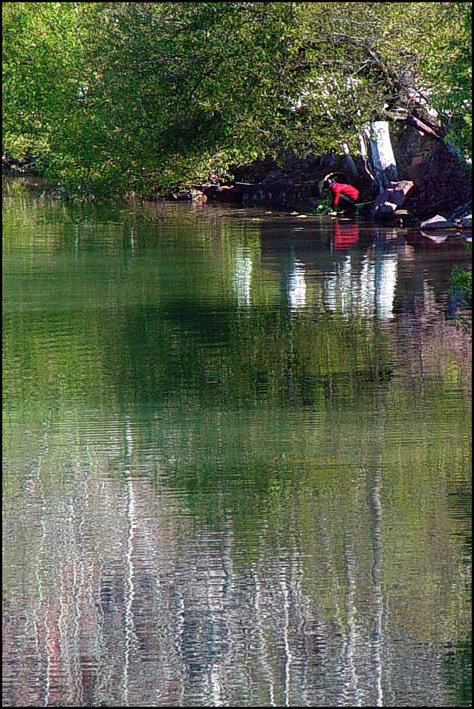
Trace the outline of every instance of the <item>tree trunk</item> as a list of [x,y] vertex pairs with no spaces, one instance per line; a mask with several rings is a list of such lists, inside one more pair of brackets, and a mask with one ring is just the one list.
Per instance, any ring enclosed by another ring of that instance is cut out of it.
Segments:
[[372,171],[370,158],[368,152],[368,137],[366,133],[359,133],[358,135],[360,152],[363,162],[363,170],[366,176],[375,184],[376,182]]
[[343,142],[343,148],[345,155],[345,164],[348,171],[354,177],[358,177],[358,172],[353,159],[350,153],[350,149],[346,142]]
[[380,194],[393,182],[398,181],[398,175],[396,163],[390,139],[389,126],[387,121],[375,121],[371,123],[370,130],[366,129],[366,134],[369,140],[374,175]]

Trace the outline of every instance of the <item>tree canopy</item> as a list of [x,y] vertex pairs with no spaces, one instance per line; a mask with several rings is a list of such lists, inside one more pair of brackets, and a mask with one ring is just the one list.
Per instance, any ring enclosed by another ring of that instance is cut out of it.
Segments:
[[277,157],[287,149],[301,155],[339,150],[342,140],[357,147],[356,133],[371,119],[385,117],[387,109],[432,110],[463,154],[471,155],[471,2],[360,3],[230,2],[142,3],[11,2],[3,4],[3,150],[15,158],[28,152],[44,155],[47,174],[61,178],[69,188],[104,192],[133,190],[146,195],[181,188],[214,175],[225,176],[231,167],[268,155]]

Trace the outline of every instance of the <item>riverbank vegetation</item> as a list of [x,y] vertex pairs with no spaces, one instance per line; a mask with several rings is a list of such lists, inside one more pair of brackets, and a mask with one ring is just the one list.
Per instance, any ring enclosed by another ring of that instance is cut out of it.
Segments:
[[[468,307],[472,305],[472,269],[467,269],[460,266],[455,266],[452,271],[450,282],[450,292],[452,296],[459,298],[461,304]],[[471,250],[472,250],[470,242],[465,245]]]
[[277,158],[290,151],[299,156],[341,151],[344,144],[357,153],[361,131],[375,119],[422,120],[465,156],[471,156],[471,2],[348,3],[242,2],[130,3],[14,2],[3,4],[3,153],[16,158],[37,155],[36,166],[45,176],[60,180],[66,189],[86,193],[136,193],[149,196],[183,189],[199,182],[223,180],[232,175],[232,169],[268,155]]

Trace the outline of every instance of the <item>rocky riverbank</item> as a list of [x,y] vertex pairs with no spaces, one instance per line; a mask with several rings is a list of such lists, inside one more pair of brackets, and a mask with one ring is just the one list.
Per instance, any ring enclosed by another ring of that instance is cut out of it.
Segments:
[[323,198],[321,187],[325,176],[331,174],[337,179],[354,185],[360,192],[359,202],[370,205],[364,212],[377,221],[420,225],[435,217],[439,225],[441,219],[457,228],[470,228],[472,190],[470,169],[441,138],[417,130],[416,126],[393,124],[391,134],[399,180],[389,185],[384,193],[380,195],[364,160],[360,156],[339,155],[311,156],[301,159],[289,154],[278,164],[269,158],[234,170],[234,179],[231,183],[198,185],[196,190],[190,191],[188,197],[200,201],[212,200],[254,206],[270,206],[281,209],[312,211]]
[[410,125],[395,125],[391,133],[399,180],[388,188],[386,195],[380,195],[361,157],[327,155],[322,157],[312,156],[301,160],[290,155],[279,166],[272,160],[260,161],[235,171],[235,179],[232,184],[219,187],[213,186],[202,186],[202,192],[209,199],[242,203],[252,205],[269,205],[282,208],[311,209],[322,199],[320,188],[322,181],[328,173],[333,173],[338,179],[351,183],[360,191],[360,202],[372,202],[379,205],[379,209],[372,210],[377,219],[396,219],[400,216],[419,223],[439,214],[448,218],[461,207],[462,216],[469,214],[472,196],[471,175],[470,169],[441,139],[422,133]]

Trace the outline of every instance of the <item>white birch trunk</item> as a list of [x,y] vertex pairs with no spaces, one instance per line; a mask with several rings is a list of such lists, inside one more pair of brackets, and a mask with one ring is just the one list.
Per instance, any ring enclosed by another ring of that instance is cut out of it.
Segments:
[[370,131],[366,130],[366,134],[369,139],[374,175],[380,194],[388,187],[391,181],[398,181],[398,175],[396,163],[390,139],[389,126],[387,121],[375,121],[371,123]]

